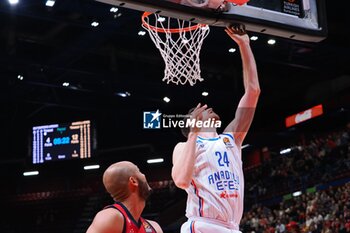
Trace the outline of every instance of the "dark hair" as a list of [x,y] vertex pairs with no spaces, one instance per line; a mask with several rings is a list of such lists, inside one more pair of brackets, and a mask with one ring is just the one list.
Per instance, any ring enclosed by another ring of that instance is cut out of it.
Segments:
[[195,107],[194,107],[190,109],[187,114],[183,119],[184,123],[185,121],[185,126],[182,128],[181,129],[182,134],[187,138],[188,138],[188,135],[190,131],[190,127],[186,127],[186,123],[187,119],[189,119],[192,112],[194,111]]

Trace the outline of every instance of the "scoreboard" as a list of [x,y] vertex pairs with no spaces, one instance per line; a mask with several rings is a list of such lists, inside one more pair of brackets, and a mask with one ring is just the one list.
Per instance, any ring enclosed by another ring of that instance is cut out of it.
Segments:
[[79,121],[63,124],[55,124],[36,126],[32,128],[32,154],[31,158],[33,164],[38,164],[45,163],[49,161],[65,160],[70,159],[83,159],[91,157],[92,144],[91,143],[92,139],[91,134],[91,123],[88,119],[84,121]]

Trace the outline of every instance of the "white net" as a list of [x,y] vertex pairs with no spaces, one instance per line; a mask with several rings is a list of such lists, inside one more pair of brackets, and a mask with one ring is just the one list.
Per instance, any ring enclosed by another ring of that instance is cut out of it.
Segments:
[[194,23],[178,19],[167,17],[163,17],[157,14],[151,14],[144,18],[143,27],[148,31],[151,38],[154,43],[159,50],[165,62],[165,68],[163,81],[170,83],[180,84],[184,85],[188,82],[192,86],[198,81],[204,81],[201,77],[200,60],[200,51],[204,40],[209,33],[210,30],[208,25],[200,24],[194,24]]

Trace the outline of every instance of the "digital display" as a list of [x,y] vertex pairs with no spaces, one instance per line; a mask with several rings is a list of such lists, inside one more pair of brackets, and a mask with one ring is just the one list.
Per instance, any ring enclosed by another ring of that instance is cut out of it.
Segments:
[[290,127],[292,126],[319,116],[323,114],[323,107],[322,105],[318,105],[311,108],[288,117],[285,120],[286,127]]
[[87,120],[85,121],[80,121],[64,124],[55,124],[38,126],[32,127],[32,163],[35,164],[45,163],[49,161],[65,160],[70,159],[83,159],[91,157],[92,144],[91,143],[92,139],[91,134],[91,122]]
[[[262,0],[250,0],[246,3],[248,7],[249,6],[254,7],[261,9],[269,10],[281,13],[295,15],[299,17],[303,17],[304,15],[303,0],[268,0],[270,1]],[[229,9],[223,5],[228,5],[230,1],[220,0],[167,0],[167,1],[187,6],[193,7],[200,8],[204,10],[210,9],[214,10],[218,12],[222,11],[223,13]]]

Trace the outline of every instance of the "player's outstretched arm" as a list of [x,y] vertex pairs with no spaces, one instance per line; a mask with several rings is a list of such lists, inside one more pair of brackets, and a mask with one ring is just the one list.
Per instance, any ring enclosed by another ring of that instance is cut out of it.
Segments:
[[260,93],[260,87],[258,77],[256,64],[254,56],[250,46],[250,40],[248,35],[246,34],[244,26],[240,25],[236,27],[227,27],[225,31],[239,46],[242,60],[243,74],[243,80],[245,92],[240,101],[238,107],[236,111],[234,120],[226,127],[225,132],[229,132],[234,134],[236,141],[237,145],[241,146],[253,120],[255,111],[259,97]]
[[[188,188],[191,182],[194,169],[195,160],[195,156],[197,136],[200,129],[195,127],[191,129],[186,142],[181,142],[176,145],[173,152],[173,158],[172,177],[176,186],[182,189]],[[198,120],[202,119],[202,112],[208,107],[205,105],[198,104],[191,114],[191,118]]]
[[124,221],[122,214],[118,211],[112,208],[108,208],[110,209],[105,209],[96,214],[96,215],[92,223],[88,229],[86,233],[122,233],[123,229]]

